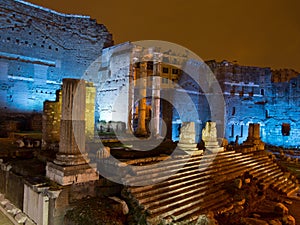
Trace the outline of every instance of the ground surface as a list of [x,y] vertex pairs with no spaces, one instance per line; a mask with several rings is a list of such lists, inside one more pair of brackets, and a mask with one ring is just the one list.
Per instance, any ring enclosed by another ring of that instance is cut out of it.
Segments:
[[0,224],[3,225],[13,225],[13,224],[0,210]]
[[119,225],[126,224],[127,217],[122,213],[122,209],[118,203],[108,198],[92,198],[81,201],[71,210],[67,214],[65,218],[65,225],[81,225],[85,224],[92,225]]

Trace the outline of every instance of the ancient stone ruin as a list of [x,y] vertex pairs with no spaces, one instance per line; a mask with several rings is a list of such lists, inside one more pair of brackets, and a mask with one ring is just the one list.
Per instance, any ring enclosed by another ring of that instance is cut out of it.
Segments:
[[219,146],[217,138],[217,133],[216,122],[206,122],[206,124],[202,131],[202,140],[203,140],[205,145],[205,149],[213,153],[217,153],[221,151],[224,151],[224,148]]
[[[21,0],[1,0],[0,5],[0,47],[0,136],[6,139],[1,139],[0,180],[0,207],[16,224],[33,225],[92,224],[96,222],[104,224],[269,224],[296,224],[293,208],[299,201],[299,177],[295,171],[300,170],[298,150],[271,146],[266,144],[294,147],[298,145],[300,140],[299,95],[300,91],[300,77],[298,72],[291,70],[278,70],[249,66],[242,66],[232,62],[198,61],[172,49],[162,50],[156,46],[148,47],[129,42],[113,46],[113,40],[106,27],[87,16],[69,15],[43,8]],[[209,101],[214,99],[211,79],[201,87],[190,75],[186,68],[213,72],[220,89],[219,97],[224,97],[224,104],[220,104],[217,112],[225,116],[225,147],[220,147],[218,134],[224,131],[218,127],[223,121],[213,120],[214,113],[209,106]],[[94,68],[96,76],[90,76]],[[94,67],[87,69],[92,62]],[[118,134],[124,134],[120,140]],[[204,146],[199,145],[202,139]]]
[[265,144],[266,143],[262,142],[260,135],[260,124],[249,124],[248,135],[248,136],[246,140],[242,145],[245,147],[251,148],[253,152],[254,151],[259,150],[264,150],[265,148]]
[[[183,122],[180,131],[180,137],[179,142],[177,146],[181,149],[185,151],[198,151],[197,144],[195,138],[196,134],[195,133],[195,126],[194,122]],[[191,153],[193,152],[189,152]]]
[[46,170],[47,172],[46,176],[61,185],[67,185],[75,183],[81,183],[98,179],[98,175],[95,169],[90,167],[89,160],[85,151],[85,115],[86,93],[86,88],[84,80],[68,79],[64,79],[62,89],[62,109],[61,118],[59,150],[53,163],[48,161]]

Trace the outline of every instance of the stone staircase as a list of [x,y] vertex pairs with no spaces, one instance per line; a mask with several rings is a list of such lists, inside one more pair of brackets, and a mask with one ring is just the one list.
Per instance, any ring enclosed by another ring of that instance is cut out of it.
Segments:
[[233,200],[223,187],[224,182],[233,180],[247,172],[259,183],[263,190],[270,188],[283,194],[288,195],[297,190],[298,186],[289,178],[288,174],[283,173],[274,161],[265,154],[244,154],[233,151],[227,151],[216,154],[198,154],[191,156],[187,155],[175,156],[158,163],[134,167],[131,175],[127,175],[124,182],[128,184],[123,191],[126,197],[145,213],[148,224],[157,224],[159,220],[174,221],[197,222],[198,216],[212,210],[216,214],[228,211],[233,210]]

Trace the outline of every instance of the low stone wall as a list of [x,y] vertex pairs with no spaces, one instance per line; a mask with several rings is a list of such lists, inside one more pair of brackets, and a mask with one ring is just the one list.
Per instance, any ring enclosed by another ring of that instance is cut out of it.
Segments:
[[23,178],[10,171],[12,167],[8,164],[6,164],[2,162],[1,164],[0,177],[0,193],[4,194],[6,198],[13,202],[18,208],[22,209],[23,207],[23,196],[24,190],[23,188],[24,182]]
[[[115,196],[120,194],[122,186],[109,181],[104,178],[98,179],[100,180],[83,183],[69,185],[63,187],[40,176],[31,176],[25,171],[20,171],[20,168],[15,168],[9,163],[4,163],[3,160],[0,164],[0,206],[8,212],[14,220],[23,224],[29,225],[33,224],[44,225],[59,225],[63,224],[64,218],[68,210],[72,209],[80,200],[91,197],[100,197]],[[18,175],[17,173],[20,173],[24,175]]]

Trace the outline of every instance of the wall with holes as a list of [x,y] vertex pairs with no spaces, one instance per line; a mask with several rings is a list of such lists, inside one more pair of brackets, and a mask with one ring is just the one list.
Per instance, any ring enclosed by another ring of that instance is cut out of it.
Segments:
[[0,112],[41,112],[44,100],[55,101],[55,91],[60,88],[61,82],[63,78],[80,78],[91,63],[100,55],[103,48],[113,45],[112,36],[104,25],[98,23],[87,16],[69,15],[63,14],[18,0],[2,0],[0,3]]
[[210,61],[208,63],[218,79],[223,90],[226,104],[225,123],[225,136],[228,141],[241,143],[247,139],[249,123],[259,123],[261,136],[262,140],[267,143],[272,145],[288,147],[300,147],[300,75],[296,71],[287,69],[273,70],[269,68],[265,68],[249,66],[243,66],[233,63],[225,61],[221,62]]

